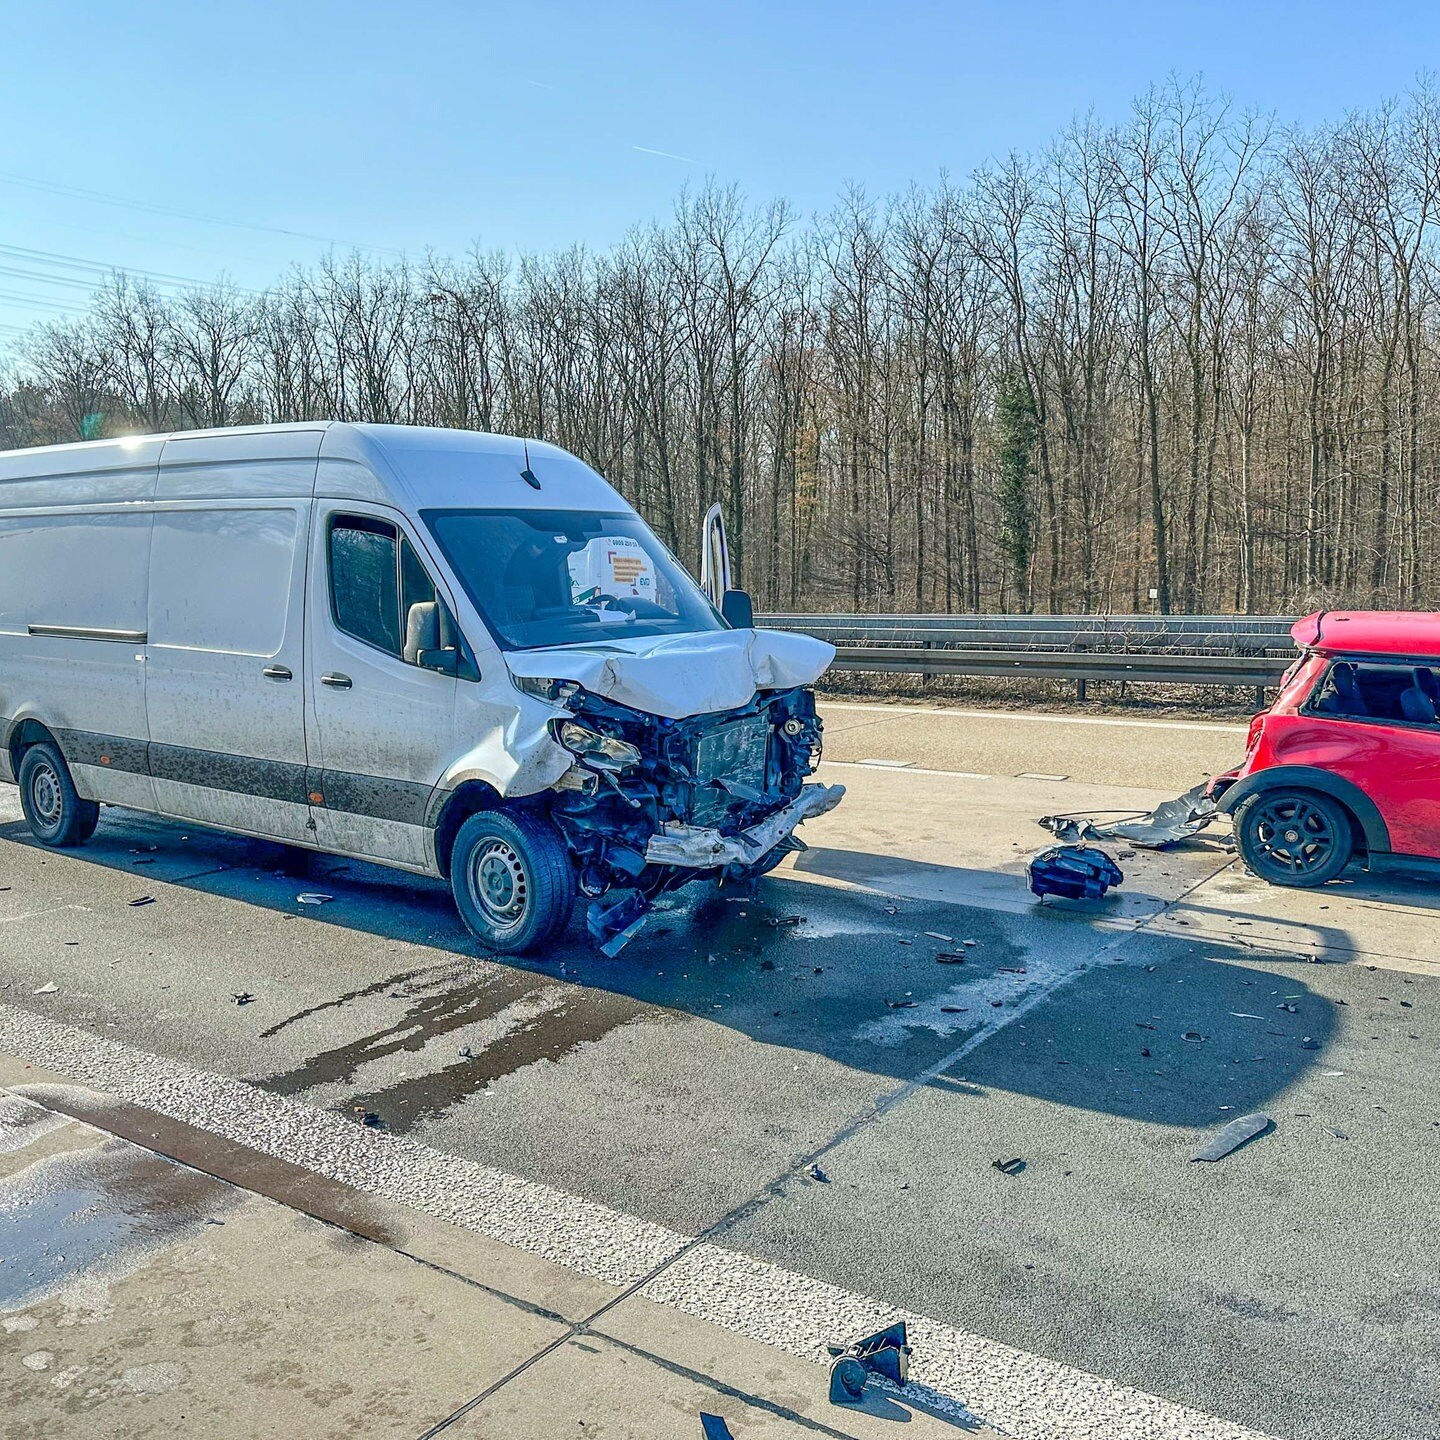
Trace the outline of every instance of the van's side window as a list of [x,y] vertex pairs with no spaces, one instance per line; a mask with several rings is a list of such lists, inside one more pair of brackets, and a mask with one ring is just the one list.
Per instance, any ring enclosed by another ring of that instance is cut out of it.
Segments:
[[[438,600],[436,588],[410,542],[388,522],[364,516],[338,516],[331,521],[329,545],[330,583],[333,612],[338,629],[397,658],[405,658],[406,618],[415,604],[435,604]],[[448,628],[448,611],[441,623]]]
[[394,525],[369,517],[337,517],[331,523],[329,539],[330,582],[333,613],[338,629],[390,654],[400,655],[398,533]]

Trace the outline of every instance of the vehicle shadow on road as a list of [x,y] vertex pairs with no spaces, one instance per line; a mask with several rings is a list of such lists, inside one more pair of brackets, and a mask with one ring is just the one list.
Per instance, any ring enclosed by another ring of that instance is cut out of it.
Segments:
[[[936,1068],[968,1041],[1002,1026],[1015,1063],[1006,1085],[1066,1105],[1182,1125],[1213,1124],[1216,1102],[1257,1109],[1318,1062],[1334,1027],[1329,1004],[1267,965],[1266,953],[1199,935],[1141,933],[1118,905],[1033,904],[1014,875],[966,870],[953,877],[959,889],[996,888],[1004,907],[907,899],[772,876],[751,896],[697,886],[675,898],[616,959],[606,958],[584,938],[581,921],[545,959],[484,956],[461,925],[444,883],[328,856],[308,857],[308,875],[287,874],[281,848],[147,817],[108,815],[92,843],[65,856],[127,875],[134,884],[96,900],[116,907],[116,924],[155,925],[168,920],[165,906],[126,907],[157,881],[289,916],[283,940],[289,959],[313,946],[321,997],[293,1014],[266,1018],[261,1037],[286,1035],[274,1072],[260,1081],[289,1095],[337,1085],[398,1131],[436,1120],[502,1078],[537,1062],[561,1060],[633,1023],[701,1018],[768,1046],[815,1053],[850,1069],[903,1083]],[[1081,1055],[1044,1048],[1013,1012],[1049,991],[1046,1008],[1062,1014],[1099,990],[1109,995]],[[404,945],[382,970],[368,950],[337,949],[324,938],[334,927]],[[396,1082],[379,1063],[403,1056],[408,1076]],[[32,846],[23,825],[6,825],[0,838]],[[243,955],[262,989],[266,957]],[[974,1092],[942,1077],[932,1082],[961,1096]],[[1181,960],[1190,967],[1180,984],[1166,981]],[[1131,963],[1090,967],[1097,953]],[[331,896],[318,905],[299,904],[301,894]],[[295,1044],[315,1046],[296,1063]]]

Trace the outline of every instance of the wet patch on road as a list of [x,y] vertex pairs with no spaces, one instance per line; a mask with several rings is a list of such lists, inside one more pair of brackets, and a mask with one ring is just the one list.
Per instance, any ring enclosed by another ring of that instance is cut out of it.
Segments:
[[90,1149],[46,1157],[0,1184],[0,1310],[19,1310],[55,1296],[71,1284],[88,1279],[113,1280],[133,1271],[160,1249],[194,1235],[235,1204],[236,1191],[212,1178],[119,1141],[105,1141]]
[[402,1134],[441,1116],[502,1078],[534,1064],[559,1059],[646,1015],[660,1019],[659,1011],[627,996],[540,980],[530,972],[496,968],[478,974],[473,963],[408,972],[323,1005],[312,1006],[263,1032],[270,1037],[295,1021],[355,999],[402,999],[408,1003],[403,1015],[389,1024],[314,1054],[290,1070],[257,1079],[254,1083],[277,1094],[298,1095],[317,1087],[354,1084],[364,1067],[408,1054],[433,1056],[438,1043],[458,1041],[451,1061],[350,1096],[343,1103],[344,1112]]

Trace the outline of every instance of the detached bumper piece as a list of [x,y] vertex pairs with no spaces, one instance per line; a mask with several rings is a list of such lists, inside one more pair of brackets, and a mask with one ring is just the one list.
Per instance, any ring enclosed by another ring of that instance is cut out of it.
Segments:
[[1215,782],[1229,777],[1220,776],[1210,782],[1197,785],[1180,797],[1165,801],[1152,812],[1104,812],[1087,815],[1077,813],[1042,817],[1038,822],[1065,842],[1093,840],[1121,840],[1144,848],[1163,849],[1179,843],[1203,830],[1216,817],[1218,796],[1214,792]]
[[829,1398],[832,1404],[852,1405],[861,1403],[868,1378],[873,1373],[901,1387],[906,1383],[911,1352],[905,1322],[900,1322],[848,1346],[832,1344],[827,1347],[833,1358],[830,1370]]
[[834,809],[845,793],[844,785],[805,785],[797,797],[772,815],[749,829],[730,836],[722,835],[718,830],[675,822],[667,823],[648,842],[645,852],[646,863],[698,869],[713,869],[731,865],[750,866],[760,862],[802,822]]
[[1123,873],[1113,859],[1103,851],[1077,846],[1056,846],[1041,852],[1032,859],[1028,867],[1029,889],[1040,898],[1051,894],[1070,899],[1101,899],[1112,886],[1119,885],[1124,879]]

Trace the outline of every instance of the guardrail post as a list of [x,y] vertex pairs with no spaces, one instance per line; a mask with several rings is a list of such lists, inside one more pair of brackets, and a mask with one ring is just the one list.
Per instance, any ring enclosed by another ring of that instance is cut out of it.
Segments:
[[[1076,680],[1076,697],[1078,703],[1086,703],[1088,699],[1088,678],[1081,677]],[[1075,649],[1083,652],[1088,648],[1082,640],[1076,644]]]

